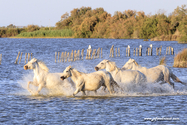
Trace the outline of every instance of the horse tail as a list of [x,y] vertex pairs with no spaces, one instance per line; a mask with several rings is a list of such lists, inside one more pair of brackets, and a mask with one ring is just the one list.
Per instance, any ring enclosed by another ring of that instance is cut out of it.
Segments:
[[181,81],[180,80],[178,77],[171,72],[171,77],[173,81],[178,82],[184,85],[187,85],[187,84]]

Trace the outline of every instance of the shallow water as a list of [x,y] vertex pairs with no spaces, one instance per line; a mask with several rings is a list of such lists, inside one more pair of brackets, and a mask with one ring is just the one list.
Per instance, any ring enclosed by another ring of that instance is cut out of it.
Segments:
[[[176,53],[187,47],[187,44],[179,44],[175,41],[165,41],[159,42],[125,39],[84,39],[18,39],[0,38],[0,54],[3,55],[0,73],[1,74],[0,81],[0,124],[122,124],[126,123],[139,124],[137,123],[149,124],[153,123],[160,124],[185,124],[187,121],[186,113],[187,115],[187,87],[176,82],[174,91],[171,86],[167,84],[162,85],[154,84],[147,85],[146,88],[139,86],[135,88],[129,84],[130,85],[123,86],[124,91],[119,91],[115,94],[110,96],[109,94],[99,90],[97,95],[91,92],[86,96],[82,96],[79,94],[75,97],[71,96],[74,90],[71,88],[64,88],[63,86],[58,89],[61,91],[49,91],[45,89],[42,90],[40,95],[36,96],[32,96],[26,89],[27,82],[32,80],[33,76],[32,71],[26,71],[23,69],[24,63],[24,55],[26,52],[33,53],[34,57],[44,61],[51,72],[62,72],[66,67],[70,65],[82,72],[88,72],[86,73],[94,72],[94,66],[104,59],[108,59],[112,61],[115,61],[118,67],[122,67],[129,58],[125,56],[125,49],[128,44],[132,48],[136,48],[141,44],[143,47],[143,56],[139,57],[133,56],[131,48],[131,58],[134,58],[141,66],[152,67],[158,65],[160,59],[164,56],[166,56],[167,65],[180,80],[187,83],[187,68],[172,68],[174,55],[165,55],[166,47],[171,46],[173,47]],[[87,49],[88,45],[92,45],[93,50],[99,47],[103,47],[103,58],[91,60],[81,60],[73,62],[59,63],[55,63],[55,52],[61,52],[82,49]],[[109,58],[109,52],[112,45],[116,47],[120,47],[121,56],[119,57]],[[151,44],[153,44],[153,56],[145,56],[146,48]],[[21,64],[14,64],[18,51],[23,52]],[[162,46],[162,56],[156,56],[155,51],[161,44]],[[159,118],[169,118],[166,120],[159,120]],[[144,118],[153,118],[148,120]],[[123,83],[118,83],[122,86]]]

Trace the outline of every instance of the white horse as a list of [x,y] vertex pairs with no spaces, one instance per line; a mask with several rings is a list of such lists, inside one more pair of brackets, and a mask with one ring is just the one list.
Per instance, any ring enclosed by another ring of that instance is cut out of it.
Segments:
[[[35,95],[39,94],[39,92],[40,92],[42,88],[46,88],[49,89],[53,88],[57,85],[62,85],[63,83],[63,81],[61,81],[60,76],[62,74],[58,73],[49,73],[49,70],[45,64],[45,63],[35,58],[33,58],[33,59],[29,61],[25,66],[24,64],[24,68],[25,70],[32,69],[33,69],[34,73],[34,76],[33,81],[29,81],[27,85],[27,88],[29,92]],[[35,86],[38,86],[38,88],[37,92],[33,92],[29,87],[30,83],[31,84]],[[68,83],[68,80],[67,81]]]
[[125,69],[138,70],[144,74],[146,76],[149,83],[161,82],[160,84],[168,83],[173,86],[174,89],[174,82],[173,84],[170,80],[170,76],[173,80],[173,81],[183,83],[181,84],[186,85],[186,83],[181,82],[172,72],[172,71],[167,68],[167,67],[163,65],[159,65],[155,67],[149,68],[149,69],[145,67],[141,67],[134,59],[129,59],[126,63],[122,68]]
[[100,62],[95,68],[96,72],[97,71],[101,69],[106,69],[106,71],[110,72],[112,76],[116,82],[120,82],[124,84],[131,83],[137,84],[146,83],[147,80],[146,79],[145,75],[142,73],[138,71],[132,70],[124,70],[120,69],[116,66],[115,62],[112,62],[108,60],[104,60]]
[[72,96],[74,96],[79,92],[81,91],[84,94],[82,95],[86,95],[85,92],[86,91],[94,91],[98,90],[101,86],[107,87],[108,91],[109,89],[110,94],[112,94],[114,90],[114,85],[118,86],[119,87],[115,81],[113,79],[110,73],[108,72],[100,71],[87,74],[85,73],[80,72],[70,66],[68,66],[63,72],[62,77],[61,75],[61,80],[63,80],[69,77],[73,80],[76,85],[76,89]]

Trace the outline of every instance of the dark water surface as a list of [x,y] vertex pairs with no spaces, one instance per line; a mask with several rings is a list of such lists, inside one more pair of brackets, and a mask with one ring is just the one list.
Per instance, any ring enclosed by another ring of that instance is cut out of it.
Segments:
[[[33,53],[34,57],[39,59],[45,62],[51,72],[62,72],[66,67],[70,65],[82,72],[88,72],[86,73],[94,72],[94,66],[104,59],[108,59],[112,61],[115,61],[118,67],[122,67],[129,58],[125,56],[125,49],[129,44],[131,47],[131,58],[134,58],[140,65],[148,67],[148,68],[153,67],[159,64],[159,60],[164,56],[166,56],[166,64],[179,79],[187,83],[187,68],[172,68],[174,56],[172,55],[165,55],[166,47],[171,46],[173,47],[176,53],[187,47],[187,44],[179,44],[175,41],[164,41],[158,42],[138,40],[125,39],[18,39],[0,38],[0,52],[3,56],[0,68],[0,124],[140,124],[138,123],[147,124],[186,124],[187,120],[187,87],[179,83],[175,83],[175,90],[168,84],[161,85],[157,84],[148,84],[146,90],[139,87],[135,89],[129,85],[124,87],[125,92],[120,92],[110,96],[110,95],[99,90],[98,95],[94,95],[91,91],[87,96],[82,96],[79,93],[76,98],[71,96],[74,91],[66,89],[66,94],[47,94],[43,91],[46,94],[41,94],[37,96],[32,96],[26,89],[27,82],[32,80],[33,76],[32,71],[26,71],[23,69],[24,63],[24,53]],[[82,49],[87,49],[88,45],[92,45],[93,50],[99,47],[103,47],[103,58],[91,60],[81,60],[73,62],[59,63],[55,63],[55,52],[61,52]],[[119,57],[109,58],[110,47],[113,45],[116,47],[120,47],[121,56]],[[143,47],[143,57],[138,57],[132,55],[133,48],[138,47],[141,43]],[[23,52],[21,64],[14,64],[18,51]],[[145,56],[146,49],[151,44],[153,44],[153,56]],[[156,47],[160,47],[162,44],[162,56],[156,56]],[[150,119],[144,119],[146,118],[152,118]]]

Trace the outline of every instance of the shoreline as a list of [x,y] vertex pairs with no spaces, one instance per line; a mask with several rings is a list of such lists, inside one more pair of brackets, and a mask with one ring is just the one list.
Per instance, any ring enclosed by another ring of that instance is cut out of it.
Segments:
[[72,37],[3,37],[6,38],[18,38],[22,39],[27,38],[35,39],[40,38],[47,38],[45,39],[54,38],[74,38]]

